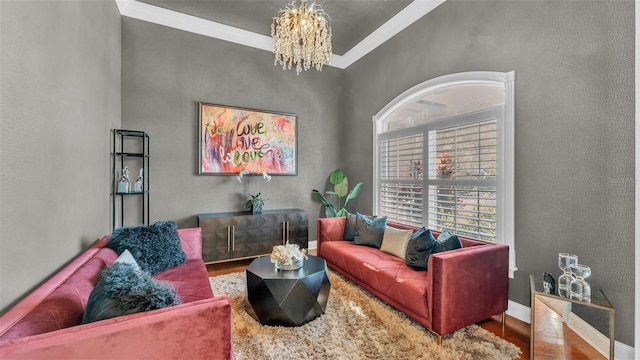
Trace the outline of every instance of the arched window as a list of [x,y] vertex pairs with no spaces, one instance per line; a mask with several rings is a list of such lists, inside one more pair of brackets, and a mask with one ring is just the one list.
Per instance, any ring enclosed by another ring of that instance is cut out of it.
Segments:
[[468,237],[510,245],[510,277],[515,270],[514,225],[514,97],[513,89],[514,72],[467,72],[444,76],[424,82],[408,90],[386,105],[374,118],[374,209],[379,216],[387,216],[389,221],[447,231]]

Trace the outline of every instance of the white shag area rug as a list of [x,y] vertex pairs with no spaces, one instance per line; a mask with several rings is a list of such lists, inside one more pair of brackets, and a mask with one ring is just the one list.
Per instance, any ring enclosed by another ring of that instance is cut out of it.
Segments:
[[382,302],[366,291],[334,272],[330,271],[331,290],[325,314],[299,327],[262,326],[245,311],[246,274],[242,272],[213,277],[209,279],[215,295],[226,294],[231,300],[233,326],[232,333],[234,360],[300,359],[334,359],[338,360],[393,359],[470,359],[512,360],[520,357],[521,349],[474,324],[445,337],[442,346],[437,345],[435,335],[400,312]]

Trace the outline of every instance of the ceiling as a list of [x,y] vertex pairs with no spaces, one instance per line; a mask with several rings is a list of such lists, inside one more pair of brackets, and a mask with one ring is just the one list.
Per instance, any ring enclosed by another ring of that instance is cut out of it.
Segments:
[[[291,2],[287,0],[146,0],[138,0],[145,3],[182,13],[202,18],[241,29],[264,35],[271,36],[271,24],[278,11]],[[408,5],[411,0],[321,0],[316,2],[322,6],[331,19],[333,41],[332,42],[333,52],[342,55],[352,48],[375,30]]]
[[[278,11],[290,4],[292,0],[115,0],[122,15],[160,24],[269,51],[272,51],[271,24]],[[316,0],[331,18],[333,55],[330,66],[345,68],[439,5],[446,0]]]

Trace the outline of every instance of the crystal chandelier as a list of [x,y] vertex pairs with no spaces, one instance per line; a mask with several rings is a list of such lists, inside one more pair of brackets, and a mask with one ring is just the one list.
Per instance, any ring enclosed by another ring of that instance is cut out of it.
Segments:
[[285,69],[291,69],[294,64],[298,75],[302,70],[307,70],[313,66],[320,72],[323,66],[329,63],[332,54],[331,41],[332,36],[329,16],[325,13],[322,7],[314,2],[310,4],[305,0],[292,2],[284,9],[279,11],[278,16],[274,18],[271,28],[271,35],[274,40],[274,50],[275,58],[274,65],[278,63]]

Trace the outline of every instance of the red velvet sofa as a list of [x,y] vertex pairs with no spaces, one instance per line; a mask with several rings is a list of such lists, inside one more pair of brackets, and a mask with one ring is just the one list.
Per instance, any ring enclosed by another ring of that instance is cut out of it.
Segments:
[[[508,246],[496,244],[460,237],[463,248],[430,255],[427,271],[416,271],[407,266],[405,260],[372,247],[361,246],[348,241],[343,241],[346,218],[319,218],[317,224],[318,256],[325,259],[329,267],[349,278],[390,305],[404,313],[436,334],[440,344],[443,336],[465,327],[506,311],[508,302]],[[389,223],[393,227],[405,229],[418,230],[415,228]],[[434,230],[434,236],[440,234]]]
[[200,228],[178,230],[182,247],[188,259],[183,264],[155,275],[153,278],[170,281],[184,301],[180,305],[123,316],[81,325],[86,302],[103,268],[116,260],[117,254],[105,246],[109,236],[105,236],[13,307],[0,318],[0,359],[225,359],[232,359],[231,328],[231,308],[227,296],[214,296],[210,286],[207,270],[202,258],[202,236]]

